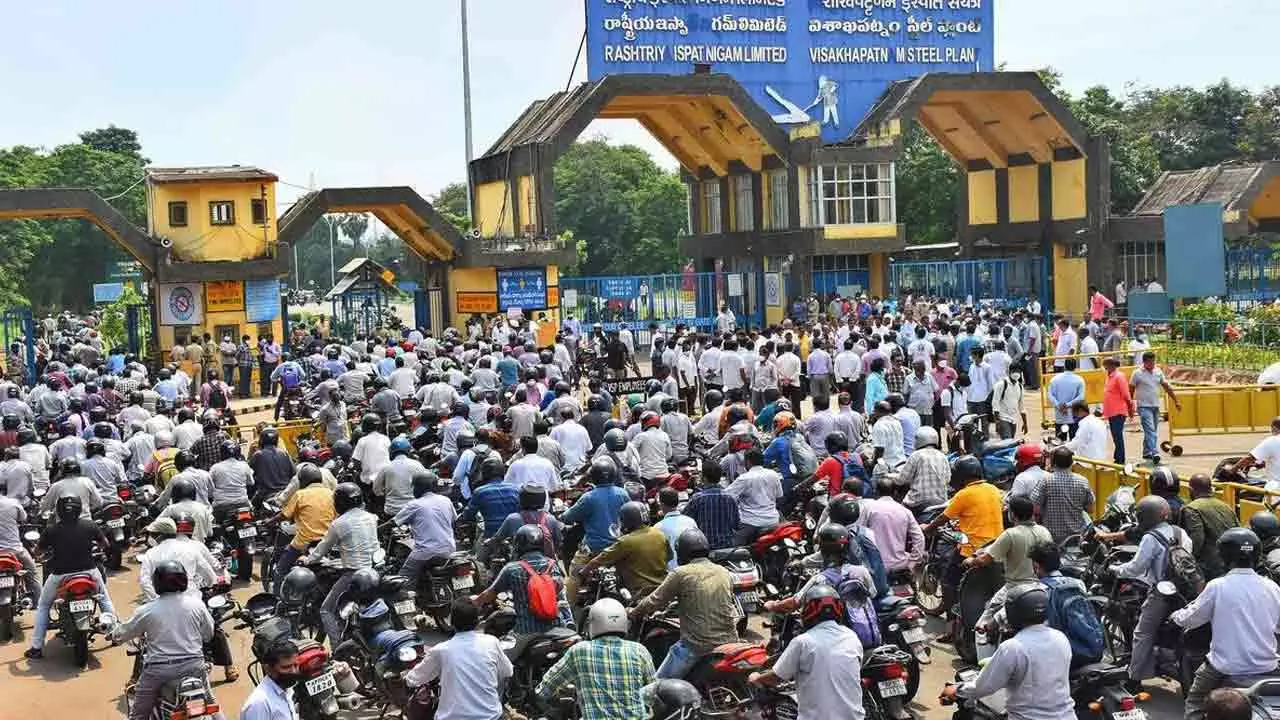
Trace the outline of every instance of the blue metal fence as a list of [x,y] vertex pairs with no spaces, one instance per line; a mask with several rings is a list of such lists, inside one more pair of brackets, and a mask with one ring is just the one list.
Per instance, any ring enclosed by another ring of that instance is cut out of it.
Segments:
[[1041,257],[1009,258],[953,261],[893,262],[890,266],[890,289],[893,297],[907,292],[958,299],[972,298],[973,302],[992,301],[998,305],[1022,305],[1029,297],[1037,297],[1045,308],[1049,307],[1049,278],[1045,259]]
[[855,288],[860,291],[867,291],[870,286],[870,273],[866,270],[826,270],[813,272],[813,290],[820,295],[835,294],[846,294],[841,288]]
[[1226,259],[1227,289],[1229,299],[1233,301],[1270,301],[1280,297],[1280,254],[1270,248],[1240,248],[1227,250]]
[[619,323],[626,322],[633,328],[647,328],[648,324],[671,325],[682,323],[690,327],[709,328],[713,326],[721,302],[727,304],[735,313],[739,325],[761,325],[763,320],[762,276],[758,273],[687,273],[627,276],[560,277],[561,312],[571,311],[585,324],[601,323],[606,330],[616,329]]

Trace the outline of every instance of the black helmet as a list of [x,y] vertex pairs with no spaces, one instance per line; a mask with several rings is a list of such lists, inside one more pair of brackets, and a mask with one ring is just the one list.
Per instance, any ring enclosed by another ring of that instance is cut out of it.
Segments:
[[364,502],[363,493],[359,485],[349,482],[345,482],[337,485],[335,490],[333,499],[335,512],[339,515],[355,508],[362,507]]
[[436,491],[440,481],[438,476],[434,472],[427,471],[425,472],[415,472],[412,477],[412,490],[415,498],[420,497],[428,493]]
[[553,392],[556,396],[567,395],[571,392],[571,385],[567,382],[562,380],[555,383],[553,387]]
[[191,467],[195,467],[197,463],[197,459],[194,453],[189,450],[180,450],[174,457],[175,468],[180,472]]
[[157,564],[152,571],[152,580],[154,588],[157,594],[162,595],[172,593],[181,593],[186,591],[188,587],[188,578],[186,570],[182,564],[174,560],[166,560]]
[[723,393],[718,390],[709,390],[704,397],[704,401],[705,407],[709,410],[712,408],[717,407],[723,404]]
[[105,445],[101,439],[95,437],[86,443],[85,448],[86,456],[89,458],[99,455],[105,455]]
[[709,557],[711,548],[705,535],[700,529],[690,528],[681,533],[677,540],[676,547],[677,562],[681,565],[687,564],[696,559]]
[[17,438],[19,445],[25,445],[39,442],[38,441],[38,436],[35,430],[29,426],[23,425],[18,431]]
[[648,397],[661,392],[662,388],[662,382],[656,379],[649,379],[645,385],[645,396]]
[[465,426],[460,428],[455,438],[456,445],[459,451],[474,447],[477,442],[477,436],[474,430],[469,426]]
[[378,590],[381,580],[379,573],[371,568],[363,568],[354,572],[351,577],[350,586],[357,599],[364,600],[372,600]]
[[[89,411],[89,420],[95,424],[95,433],[97,430],[96,424],[101,423],[106,423],[108,416],[108,412],[104,406],[97,406]],[[109,423],[107,428],[110,428]]]
[[264,447],[269,446],[277,446],[279,439],[279,434],[277,429],[273,427],[267,427],[262,430],[259,437],[259,444]]
[[980,460],[972,455],[966,455],[957,459],[954,463],[951,470],[951,485],[955,488],[961,488],[972,480],[983,478],[983,468]]
[[353,456],[353,446],[348,440],[340,439],[333,442],[331,448],[332,456],[348,460]]
[[495,453],[490,453],[481,461],[480,470],[480,476],[483,482],[487,482],[502,479],[506,473],[506,467],[499,455]]
[[900,409],[906,405],[905,397],[900,393],[890,393],[885,397],[885,401],[887,401],[894,412]]
[[587,400],[587,407],[588,411],[607,411],[607,406],[603,397],[597,394],[591,394]]
[[1217,544],[1218,551],[1224,564],[1228,569],[1235,568],[1251,568],[1256,566],[1261,547],[1259,536],[1249,529],[1240,527],[1234,527],[1225,531],[1218,537]]
[[382,419],[377,415],[373,413],[366,413],[361,420],[361,428],[364,433],[371,433],[377,431],[382,427]]
[[613,459],[606,456],[602,456],[593,459],[590,466],[588,474],[591,482],[596,485],[614,485],[618,484],[620,476],[620,471]]
[[4,430],[9,431],[15,431],[21,426],[21,419],[18,415],[11,413],[5,413],[0,421]]
[[17,385],[9,385],[6,392],[8,398],[13,398],[15,399],[20,397],[20,391]]
[[197,490],[195,484],[189,479],[182,477],[177,477],[172,480],[170,484],[170,495],[171,501],[175,503],[185,501],[191,501],[197,499]]
[[63,522],[72,522],[80,517],[83,511],[83,502],[79,496],[71,495],[58,498],[55,505],[55,513],[59,520]]
[[1258,537],[1260,541],[1264,543],[1280,535],[1280,520],[1273,512],[1264,510],[1254,513],[1250,518],[1249,523],[1249,527]]
[[74,425],[68,421],[64,421],[58,424],[59,435],[62,437],[68,436],[76,434]]
[[312,463],[301,463],[298,467],[299,488],[307,487],[322,480],[323,474],[320,468],[316,465]]
[[524,524],[515,532],[513,543],[513,550],[516,555],[522,555],[533,551],[542,552],[545,540],[543,530],[539,525]]
[[846,494],[840,494],[831,499],[828,508],[828,515],[830,522],[850,527],[856,524],[860,515],[860,501],[852,495]]
[[83,399],[79,397],[71,397],[68,403],[69,410],[73,412],[79,412],[83,410]]
[[297,606],[303,604],[314,595],[318,585],[316,577],[313,571],[303,566],[295,566],[287,574],[281,583],[281,599],[288,604]]
[[816,583],[804,592],[801,601],[801,615],[803,626],[807,630],[824,621],[834,621],[842,624],[847,622],[847,612],[845,603],[836,589],[825,583]]
[[459,400],[452,402],[450,411],[452,416],[457,417],[467,417],[469,414],[469,406],[466,402]]
[[547,501],[547,492],[544,486],[532,483],[527,483],[521,487],[519,499],[521,509],[527,511],[534,511],[543,509]]
[[220,459],[225,460],[234,458],[240,456],[240,448],[237,442],[226,440],[219,445],[219,453]]
[[1173,468],[1166,465],[1162,465],[1153,469],[1149,478],[1150,491],[1154,494],[1169,496],[1177,494],[1180,488],[1180,480]]
[[1044,622],[1048,606],[1048,594],[1045,588],[1038,584],[1024,584],[1016,586],[1008,592],[1005,601],[1005,609],[1007,620],[1015,632],[1027,627]]
[[679,406],[679,403],[677,399],[673,397],[665,397],[660,404],[660,408],[663,413],[669,413],[677,411]]
[[625,450],[627,446],[627,440],[625,431],[621,429],[610,429],[603,435],[603,443],[607,450],[614,452],[620,452]]
[[1170,514],[1170,506],[1164,498],[1157,495],[1146,495],[1135,504],[1135,514],[1140,530],[1148,531],[1168,519]]
[[696,717],[701,703],[701,696],[697,688],[685,680],[677,679],[660,679],[646,687],[646,698],[653,717],[668,720]]
[[628,533],[634,531],[648,524],[649,518],[648,508],[646,504],[633,500],[623,504],[619,511],[619,522],[622,533]]
[[841,431],[833,431],[826,436],[824,440],[825,448],[830,455],[839,452],[849,451],[849,441],[847,435]]
[[81,475],[81,464],[75,456],[62,459],[59,463],[59,471],[60,477],[72,477]]
[[850,539],[848,530],[845,525],[835,522],[829,522],[818,529],[815,542],[823,559],[838,557],[842,559],[847,558]]

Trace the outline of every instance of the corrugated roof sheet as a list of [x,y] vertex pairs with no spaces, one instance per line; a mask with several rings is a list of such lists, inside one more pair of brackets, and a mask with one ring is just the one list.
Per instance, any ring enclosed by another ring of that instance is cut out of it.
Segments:
[[1150,216],[1161,215],[1164,210],[1175,205],[1219,202],[1226,211],[1241,209],[1237,207],[1241,200],[1267,172],[1269,163],[1227,164],[1189,170],[1165,172],[1153,185],[1131,213],[1136,216]]
[[257,180],[274,181],[278,180],[277,175],[253,166],[231,165],[229,166],[160,167],[147,168],[146,173],[149,180],[160,183],[179,182],[195,182],[216,180],[233,181],[248,181]]

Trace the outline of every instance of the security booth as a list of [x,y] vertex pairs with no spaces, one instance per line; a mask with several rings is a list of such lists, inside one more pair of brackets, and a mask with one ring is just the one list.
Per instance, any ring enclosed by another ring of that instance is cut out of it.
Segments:
[[342,336],[360,334],[371,336],[380,328],[385,327],[393,313],[392,305],[401,293],[395,282],[395,275],[391,270],[368,258],[356,258],[339,269],[340,278],[323,300],[337,303],[337,308],[335,320]]

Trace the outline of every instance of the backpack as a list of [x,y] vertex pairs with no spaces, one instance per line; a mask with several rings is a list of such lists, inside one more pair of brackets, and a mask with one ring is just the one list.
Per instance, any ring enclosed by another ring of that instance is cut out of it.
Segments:
[[804,479],[812,477],[817,471],[817,459],[815,453],[804,438],[799,433],[793,433],[789,447],[791,464],[794,468],[793,478]]
[[878,622],[874,604],[869,596],[866,588],[857,580],[846,577],[841,573],[839,568],[826,568],[820,573],[828,585],[834,588],[845,603],[847,618],[850,627],[858,636],[864,647],[871,648],[881,644]]
[[158,454],[156,458],[156,464],[154,472],[154,481],[158,489],[162,490],[167,486],[169,482],[178,472],[175,463],[176,453],[167,453],[162,455]]
[[287,390],[291,390],[297,387],[300,383],[301,379],[299,371],[295,366],[287,365],[281,371],[280,381],[282,386]]
[[211,383],[207,404],[209,408],[224,409],[227,407],[227,396],[221,385],[217,383]]
[[1048,577],[1041,581],[1049,590],[1049,603],[1046,613],[1045,624],[1063,633],[1068,638],[1072,652],[1073,661],[1083,661],[1093,663],[1101,661],[1104,649],[1104,636],[1102,627],[1091,603],[1079,584],[1068,582],[1058,582],[1066,578]]
[[869,479],[865,469],[856,455],[852,452],[844,451],[835,456],[842,462],[842,479],[848,479],[855,476],[864,482],[864,488],[869,492],[870,488],[865,485]]
[[[520,514],[522,524],[533,524],[539,526],[542,530],[544,539],[543,548],[543,552],[548,558],[555,557],[555,552],[554,537],[547,521],[549,513],[542,511],[522,511]],[[530,520],[530,514],[540,512],[541,516],[535,520]]]
[[551,563],[545,572],[537,572],[528,561],[521,560],[520,564],[528,576],[526,591],[530,610],[534,617],[543,621],[554,621],[558,616],[557,588],[555,580],[551,575]]
[[1155,538],[1165,550],[1165,565],[1160,579],[1172,581],[1181,596],[1189,602],[1199,595],[1205,584],[1204,576],[1194,556],[1177,541],[1179,533],[1184,532],[1179,528],[1174,527],[1175,538],[1173,542],[1168,541],[1159,533],[1153,530],[1147,533]]

